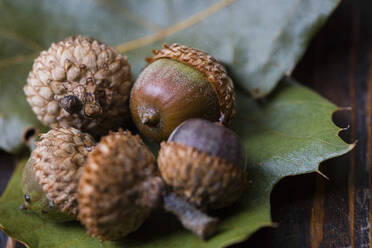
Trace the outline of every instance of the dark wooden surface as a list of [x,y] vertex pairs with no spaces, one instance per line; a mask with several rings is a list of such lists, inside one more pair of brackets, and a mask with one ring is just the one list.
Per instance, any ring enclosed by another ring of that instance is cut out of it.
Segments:
[[[322,163],[320,170],[329,177],[329,181],[315,173],[293,177],[285,178],[275,186],[271,196],[273,220],[279,224],[278,229],[266,228],[259,231],[248,241],[235,247],[370,247],[372,236],[372,217],[369,213],[372,206],[371,196],[372,184],[372,55],[372,0],[343,0],[340,6],[312,42],[310,47],[293,74],[294,78],[311,88],[341,107],[352,107],[352,111],[342,111],[335,114],[334,119],[337,124],[344,127],[350,124],[351,128],[341,133],[342,138],[349,142],[358,141],[356,148],[349,154]],[[0,194],[12,169],[12,157],[0,153]],[[0,236],[0,242],[4,243],[4,239]]]
[[322,30],[312,42],[308,50],[293,74],[294,78],[313,89],[339,106],[344,107],[352,107],[351,111],[343,111],[335,114],[334,119],[337,124],[344,127],[350,124],[351,128],[340,135],[348,142],[358,140],[357,145],[351,153],[322,163],[320,170],[331,179],[329,181],[317,174],[304,175],[284,179],[275,187],[271,197],[273,220],[279,223],[279,228],[275,230],[267,229],[260,231],[246,244],[252,247],[370,247],[372,242],[372,228],[370,224],[372,220],[371,202],[372,178],[372,47],[372,0],[344,0]]

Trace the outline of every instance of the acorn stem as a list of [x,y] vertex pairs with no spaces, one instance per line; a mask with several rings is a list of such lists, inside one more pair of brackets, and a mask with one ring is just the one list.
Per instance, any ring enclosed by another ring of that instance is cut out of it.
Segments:
[[160,115],[158,111],[152,108],[149,108],[145,109],[141,116],[141,121],[143,125],[146,125],[154,127],[157,126],[160,121]]
[[217,218],[210,217],[193,206],[185,200],[177,196],[173,193],[169,193],[163,197],[163,205],[164,209],[176,215],[185,228],[190,230],[197,235],[200,239],[206,239],[211,236],[215,233],[216,227],[218,220]]

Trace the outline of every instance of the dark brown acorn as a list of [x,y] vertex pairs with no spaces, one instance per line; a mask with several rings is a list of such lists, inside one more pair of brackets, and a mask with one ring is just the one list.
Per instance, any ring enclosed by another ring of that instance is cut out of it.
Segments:
[[235,101],[233,84],[224,67],[211,56],[208,54],[199,50],[176,44],[169,45],[164,45],[163,49],[153,51],[155,55],[151,58],[147,59],[148,64],[139,76],[132,89],[130,100],[130,110],[134,121],[137,127],[143,135],[155,141],[159,141],[166,140],[172,131],[180,124],[184,121],[191,118],[201,118],[213,121],[218,121],[229,126],[235,113],[234,106]]
[[206,120],[198,119],[192,119],[184,122],[173,131],[167,142],[162,142],[158,158],[158,164],[161,175],[166,183],[171,187],[173,192],[183,197],[199,208],[204,209],[215,209],[225,207],[236,201],[246,189],[248,185],[248,176],[246,171],[245,150],[240,138],[231,130],[221,125],[216,124]]

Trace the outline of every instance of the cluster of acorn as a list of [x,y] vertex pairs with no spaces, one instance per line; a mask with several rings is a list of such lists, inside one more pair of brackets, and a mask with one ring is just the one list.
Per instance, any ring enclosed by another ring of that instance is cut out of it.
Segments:
[[[237,200],[247,186],[248,179],[245,170],[245,150],[238,136],[223,125],[230,124],[234,113],[234,89],[224,67],[211,56],[199,50],[176,44],[154,51],[155,55],[147,60],[148,64],[133,85],[131,70],[126,57],[117,53],[114,49],[94,39],[77,36],[53,44],[35,60],[24,89],[27,99],[40,121],[53,129],[40,136],[23,173],[22,184],[25,201],[22,209],[29,209],[41,217],[53,221],[79,220],[86,228],[89,235],[105,240],[118,239],[138,229],[154,208],[162,208],[176,215],[184,226],[202,238],[207,238],[214,233],[217,219],[206,215],[208,209],[222,208]],[[120,129],[130,126],[131,118],[143,136],[158,142],[162,141],[157,161],[138,135],[132,135],[130,131]]]

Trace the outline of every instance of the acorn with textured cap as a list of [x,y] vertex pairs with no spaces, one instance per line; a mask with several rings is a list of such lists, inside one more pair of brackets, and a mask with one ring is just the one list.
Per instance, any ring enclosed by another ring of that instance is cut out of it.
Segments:
[[248,176],[246,171],[245,150],[240,138],[232,131],[224,126],[200,119],[192,119],[184,122],[175,129],[170,136],[167,142],[162,142],[158,158],[158,165],[160,173],[164,180],[176,194],[183,197],[199,208],[207,210],[225,207],[236,201],[246,189],[248,185]]
[[22,188],[24,195],[24,202],[23,209],[29,209],[41,217],[45,219],[59,222],[72,220],[76,219],[78,212],[78,206],[76,196],[77,186],[88,152],[91,151],[95,143],[94,139],[88,134],[83,133],[75,128],[57,128],[51,130],[45,134],[41,135],[40,141],[35,142],[35,147],[23,171],[22,180]]
[[217,121],[228,126],[231,122],[235,112],[234,106],[235,102],[234,89],[233,84],[224,67],[210,55],[206,53],[196,49],[177,44],[164,45],[162,49],[153,51],[155,55],[147,60],[148,64],[141,73],[133,86],[130,99],[130,109],[134,122],[141,133],[145,136],[155,141],[166,140],[171,132],[180,124],[184,121],[191,118],[201,118],[213,121]]
[[75,36],[52,44],[48,50],[41,52],[39,57],[35,60],[24,89],[28,101],[40,121],[44,124],[51,127],[74,127],[95,136],[99,136],[124,125],[129,119],[129,95],[132,84],[132,76],[129,64],[126,57],[121,55],[111,47],[97,40],[81,36]]
[[133,135],[128,131],[120,131],[103,137],[94,149],[88,156],[79,184],[78,194],[79,210],[79,219],[86,228],[89,235],[97,237],[102,241],[119,239],[138,229],[148,216],[153,208],[162,207],[176,215],[184,226],[192,231],[202,238],[206,238],[214,233],[217,220],[204,214],[184,200],[168,191],[158,173],[154,156],[145,145],[138,135]]

